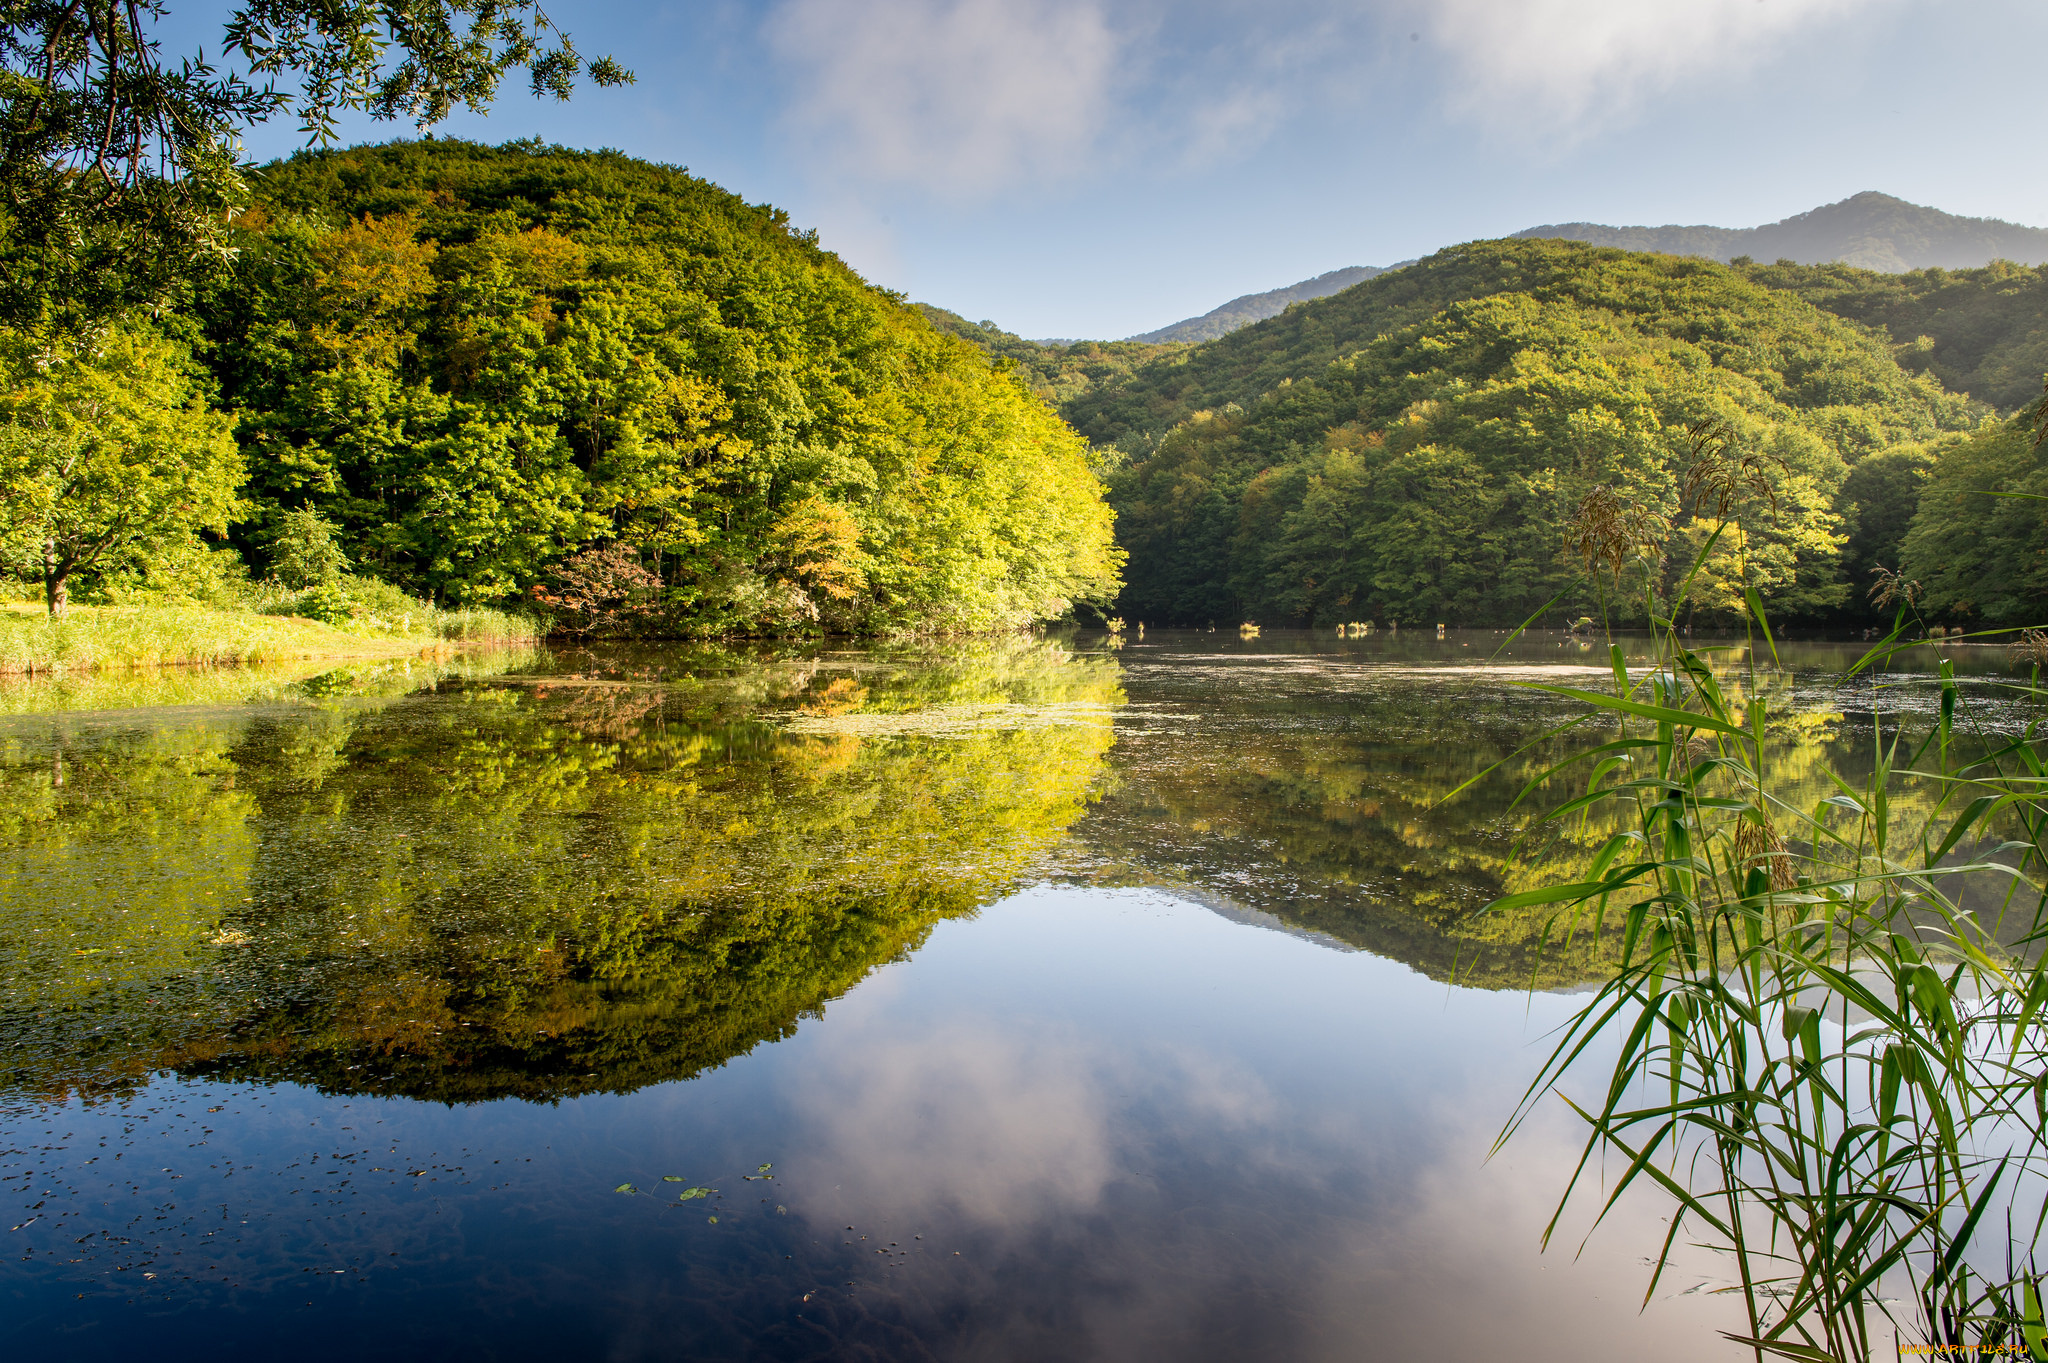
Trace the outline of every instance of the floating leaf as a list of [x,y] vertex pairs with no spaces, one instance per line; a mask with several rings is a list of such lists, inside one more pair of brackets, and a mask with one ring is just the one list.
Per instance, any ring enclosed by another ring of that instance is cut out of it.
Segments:
[[715,1215],[707,1217],[708,1224],[717,1224],[718,1219]]
[[631,1182],[621,1184],[615,1188],[615,1192],[628,1195],[636,1194],[639,1190]]
[[662,1181],[672,1183],[679,1183],[684,1181],[681,1176],[663,1176]]
[[764,1163],[757,1168],[757,1174],[767,1175],[772,1168],[772,1163]]
[[693,1186],[680,1191],[677,1200],[686,1201],[708,1197],[715,1191],[707,1187]]

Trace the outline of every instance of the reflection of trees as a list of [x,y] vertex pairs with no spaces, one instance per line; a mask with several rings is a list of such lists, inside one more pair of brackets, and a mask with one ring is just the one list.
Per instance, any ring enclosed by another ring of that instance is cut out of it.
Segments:
[[[1316,724],[1314,704],[1291,702],[1284,718],[1188,737],[1130,763],[1117,801],[1089,820],[1088,836],[1101,850],[1151,876],[1193,883],[1296,925],[1407,963],[1436,978],[1505,989],[1576,984],[1603,975],[1617,940],[1581,932],[1568,940],[1548,907],[1484,915],[1483,906],[1509,893],[1582,880],[1598,846],[1615,831],[1612,811],[1556,829],[1548,838],[1517,843],[1536,811],[1561,803],[1572,793],[1560,781],[1513,809],[1523,787],[1573,750],[1611,738],[1610,730],[1586,725],[1510,761],[1452,801],[1444,797],[1573,713],[1529,694],[1432,679],[1387,683],[1347,695]],[[1796,711],[1789,681],[1780,676],[1769,682],[1774,728],[1787,739],[1772,779],[1807,805],[1832,792],[1820,768],[1852,759],[1838,738],[1840,715]],[[1723,683],[1739,698],[1741,681],[1731,674]]]
[[418,690],[444,678],[486,675],[531,661],[536,651],[530,647],[467,646],[458,652],[337,664],[332,660],[295,660],[226,667],[178,667],[94,670],[0,676],[0,716],[43,716],[54,712],[108,711],[167,706],[239,706],[328,696],[351,697],[396,695]]
[[[115,986],[143,986],[190,969],[227,914],[240,908],[257,842],[247,822],[256,805],[251,792],[238,787],[230,751],[241,726],[194,725],[133,730],[117,744],[58,741],[32,748],[15,739],[0,748],[0,949],[0,1008],[64,1008]],[[106,855],[113,846],[124,850],[117,862]]]
[[[195,921],[198,961],[151,986],[56,997],[62,972],[31,970],[7,1010],[17,1034],[15,1083],[55,1089],[159,1067],[460,1100],[509,1095],[548,1097],[682,1078],[781,1035],[880,964],[915,949],[935,922],[1000,896],[1082,810],[1111,741],[1107,713],[1076,707],[1116,699],[1116,669],[1039,648],[989,648],[935,662],[919,657],[811,658],[636,678],[611,665],[348,708],[308,706],[213,747],[212,804],[187,817],[244,849],[230,911]],[[66,835],[115,898],[185,853],[75,821]],[[885,737],[831,731],[832,714],[916,713],[934,705],[992,709],[990,722],[940,737],[901,727]],[[145,746],[117,740],[96,748],[114,786],[130,780],[130,803],[152,807]],[[36,757],[25,746],[7,766],[9,807],[36,808]],[[105,1040],[91,1057],[62,1043],[95,1033]],[[24,905],[8,893],[0,917],[25,922]],[[1030,722],[1043,706],[1065,707],[1056,723]]]

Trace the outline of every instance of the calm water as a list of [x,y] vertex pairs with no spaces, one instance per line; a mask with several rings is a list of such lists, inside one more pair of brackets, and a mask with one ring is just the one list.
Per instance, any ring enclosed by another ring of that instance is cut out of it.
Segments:
[[[1606,660],[1563,639],[1530,640],[1488,666],[1494,635],[1412,640],[1182,635],[922,649],[562,652],[312,676],[214,673],[0,692],[0,1341],[40,1358],[191,1357],[1282,1360],[1735,1358],[1714,1331],[1738,1323],[1722,1264],[1700,1253],[1643,1303],[1660,1206],[1628,1201],[1576,1257],[1583,1218],[1546,1254],[1537,1242],[1578,1140],[1567,1113],[1547,1113],[1491,1163],[1486,1149],[1607,944],[1544,945],[1541,919],[1476,915],[1492,897],[1570,871],[1600,830],[1513,853],[1519,785],[1577,738],[1555,738],[1445,806],[1440,797],[1575,711],[1514,681],[1600,684]],[[1806,645],[1763,680],[1798,762],[1857,765],[1877,688],[1829,681],[1854,650]],[[1910,664],[1883,703],[1924,706],[1928,688]]]

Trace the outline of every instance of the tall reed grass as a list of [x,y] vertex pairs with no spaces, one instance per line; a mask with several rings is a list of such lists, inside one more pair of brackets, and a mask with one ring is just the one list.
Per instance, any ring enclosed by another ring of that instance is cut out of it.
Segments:
[[[1583,880],[1504,897],[1493,909],[1557,905],[1556,932],[1618,930],[1622,965],[1571,1019],[1499,1139],[1505,1144],[1537,1104],[1559,1096],[1587,1123],[1586,1145],[1544,1238],[1547,1246],[1569,1205],[1590,1198],[1596,1224],[1631,1189],[1657,1188],[1673,1207],[1667,1234],[1652,1259],[1647,1305],[1681,1244],[1701,1244],[1729,1256],[1748,1324],[1731,1337],[1753,1355],[1836,1363],[1935,1345],[1946,1358],[2048,1358],[2035,1249],[2043,1227],[2044,1131],[2048,1131],[2048,906],[2041,875],[2048,824],[2048,741],[2036,716],[2015,732],[1991,730],[1945,661],[1928,719],[1876,715],[1867,776],[1826,772],[1831,794],[1807,805],[1773,775],[1779,747],[1758,680],[1715,668],[1710,649],[1691,650],[1672,610],[1715,545],[1702,546],[1677,590],[1660,601],[1653,575],[1671,529],[1659,516],[1605,492],[1588,501],[1577,546],[1607,586],[1638,570],[1658,639],[1655,665],[1632,675],[1611,646],[1612,690],[1537,686],[1584,707],[1572,724],[1604,728],[1607,738],[1530,781],[1523,799],[1568,776],[1580,793],[1544,814],[1539,830],[1605,812],[1622,816]],[[1748,465],[1711,450],[1700,483],[1723,515],[1756,480]],[[1899,603],[1894,630],[1851,671],[1879,669],[1923,627],[1914,613],[1910,583],[1881,584]],[[2007,689],[2029,715],[2048,699],[2036,656],[2030,679]],[[1754,585],[1743,588],[1758,651],[1777,652]],[[2038,635],[2020,643],[2048,655]]]

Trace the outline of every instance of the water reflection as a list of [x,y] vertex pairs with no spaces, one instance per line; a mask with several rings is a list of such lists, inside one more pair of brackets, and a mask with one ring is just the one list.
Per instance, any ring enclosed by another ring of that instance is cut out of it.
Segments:
[[[1598,722],[1551,733],[1586,712],[1579,704],[1515,685],[1612,686],[1611,666],[1587,661],[1581,640],[1528,642],[1487,666],[1454,639],[1338,644],[1293,638],[1230,649],[1169,635],[1121,651],[1131,703],[1120,722],[1117,797],[1089,820],[1084,834],[1105,859],[1104,878],[1182,887],[1413,967],[1436,979],[1489,988],[1571,987],[1599,977],[1609,967],[1617,936],[1573,929],[1548,907],[1482,914],[1496,898],[1549,884],[1582,881],[1599,846],[1618,829],[1616,807],[1530,835],[1534,815],[1582,789],[1584,767],[1543,779],[1566,758],[1614,736]],[[1832,793],[1821,766],[1852,774],[1869,759],[1855,749],[1868,725],[1846,719],[1842,688],[1812,665],[1834,655],[1809,653],[1793,668],[1764,666],[1752,678],[1747,659],[1732,651],[1720,657],[1724,688],[1739,701],[1754,687],[1769,702],[1775,779],[1797,804]],[[1627,664],[1641,670],[1653,660],[1637,654]]]
[[[1109,652],[1092,643],[560,653],[459,666],[208,681],[169,707],[98,692],[106,708],[13,713],[0,736],[0,1206],[11,1252],[0,1264],[0,1335],[55,1357],[153,1356],[1038,1359],[1717,1358],[1721,1266],[1687,1261],[1640,1316],[1643,1247],[1659,1238],[1653,1202],[1628,1203],[1581,1261],[1535,1249],[1575,1145],[1566,1113],[1540,1116],[1502,1162],[1484,1151],[1570,1000],[1522,992],[1594,977],[1610,944],[1557,935],[1542,915],[1480,915],[1491,898],[1576,869],[1608,830],[1583,826],[1517,850],[1519,792],[1591,731],[1535,740],[1574,710],[1507,682],[1605,676],[1574,641],[1532,641],[1493,669],[1468,666],[1468,641],[1154,637]],[[1855,770],[1870,692],[1830,684],[1815,653],[1760,676],[1790,753],[1780,775],[1819,791],[1822,760]]]
[[[117,1085],[152,1071],[312,1082],[332,1090],[471,1100],[507,1095],[546,1099],[683,1078],[779,1036],[881,963],[912,951],[934,922],[999,897],[1083,811],[1110,744],[1117,669],[1042,646],[955,650],[946,657],[670,658],[654,669],[562,668],[495,681],[444,680],[412,697],[341,695],[175,721],[17,723],[0,758],[0,831],[13,845],[0,895],[8,1086],[46,1093]],[[916,718],[937,712],[944,732],[922,733]]]
[[[507,1095],[547,1099],[684,1078],[779,1037],[883,963],[914,951],[936,922],[997,899],[1032,874],[1176,887],[1196,898],[1402,962],[1436,979],[1505,990],[1578,985],[1607,969],[1615,935],[1567,929],[1548,908],[1481,914],[1500,895],[1583,875],[1612,813],[1525,840],[1529,809],[1568,795],[1568,776],[1518,798],[1569,752],[1605,737],[1594,725],[1542,737],[1576,711],[1511,681],[1600,682],[1576,644],[1534,644],[1488,668],[1433,640],[1307,652],[1167,636],[1107,655],[1038,644],[844,652],[813,649],[567,654],[240,680],[257,703],[17,716],[0,737],[0,1022],[12,1036],[0,1080],[18,1092],[115,1089],[155,1070],[467,1101]],[[1822,765],[1853,771],[1860,728],[1814,672],[1760,673],[1781,745],[1776,777],[1796,792],[1825,795]],[[1728,688],[1752,684],[1731,658]]]

